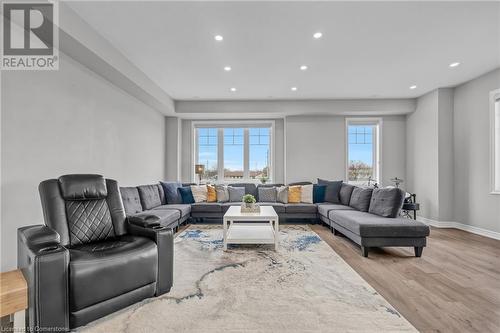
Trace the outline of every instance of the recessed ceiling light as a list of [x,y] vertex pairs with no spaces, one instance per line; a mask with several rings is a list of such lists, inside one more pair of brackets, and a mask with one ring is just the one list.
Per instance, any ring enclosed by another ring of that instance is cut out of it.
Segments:
[[320,39],[322,37],[322,33],[321,32],[317,32],[313,34],[313,37],[316,39]]
[[450,66],[448,67],[452,68],[456,67],[460,65],[460,62],[454,62],[448,65]]
[[236,92],[237,89],[233,87],[234,88],[230,88],[231,93],[232,92]]
[[216,41],[222,41],[223,40],[223,36],[219,35],[215,35],[214,38]]
[[300,68],[300,70],[304,71],[308,69],[308,66],[306,65],[301,65]]
[[231,71],[232,68],[229,66],[225,66],[224,69],[226,71]]
[[413,85],[409,87],[409,89],[413,89],[412,90],[417,88],[417,86],[415,85]]
[[292,92],[293,91],[297,91],[297,87],[291,87]]

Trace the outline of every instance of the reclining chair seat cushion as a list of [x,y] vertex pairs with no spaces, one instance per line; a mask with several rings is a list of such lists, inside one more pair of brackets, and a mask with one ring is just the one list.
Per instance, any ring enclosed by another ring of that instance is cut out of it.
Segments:
[[126,235],[110,240],[75,246],[69,249],[70,256],[69,271],[69,289],[70,311],[74,312],[95,304],[126,293],[151,283],[156,282],[158,261],[157,256],[157,246],[153,241],[142,237]]
[[191,205],[191,212],[204,213],[210,212],[211,213],[220,213],[222,212],[221,203],[215,203],[199,202],[201,203],[196,203]]
[[335,223],[362,237],[393,237],[406,238],[424,237],[429,235],[429,227],[422,223],[411,219],[395,218],[387,218],[364,212],[352,210],[331,210],[329,213],[329,219]]
[[150,210],[142,212],[137,214],[131,215],[132,216],[142,218],[140,217],[144,217],[155,216],[159,218],[159,222],[161,226],[168,227],[177,223],[177,222],[181,217],[179,210],[163,210],[159,209],[157,210]]
[[288,203],[290,204],[285,204],[285,209],[286,213],[310,213],[314,214],[317,213],[317,206],[316,204],[304,203]]
[[330,210],[354,210],[353,208],[348,206],[339,204],[322,203],[317,205],[318,211],[319,214],[325,217],[328,217],[328,214]]
[[160,210],[176,210],[180,212],[182,218],[189,215],[191,212],[191,205],[187,204],[169,204],[165,205],[159,206],[153,209],[153,211]]
[[277,202],[258,202],[257,204],[261,206],[272,206],[278,215],[279,214],[285,213],[285,204]]

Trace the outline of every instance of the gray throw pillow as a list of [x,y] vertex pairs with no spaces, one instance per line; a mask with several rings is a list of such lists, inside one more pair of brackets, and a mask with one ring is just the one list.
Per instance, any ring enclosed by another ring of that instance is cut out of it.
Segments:
[[277,198],[277,192],[275,187],[259,187],[258,190],[258,201],[261,202],[276,202]]
[[243,198],[243,197],[245,194],[245,187],[236,187],[228,186],[229,196],[229,201],[232,202],[242,202]]
[[277,201],[283,203],[287,204],[288,202],[288,186],[283,186],[276,188],[277,194]]
[[182,202],[182,198],[178,190],[179,187],[182,187],[182,184],[179,182],[166,182],[160,181],[160,183],[163,189],[165,196],[167,204],[181,204]]
[[324,200],[325,202],[336,203],[340,203],[340,195],[339,197],[341,187],[343,182],[342,180],[338,181],[331,181],[320,179],[318,177],[318,185],[326,185],[325,196]]
[[352,193],[353,190],[355,186],[348,184],[344,183],[343,182],[339,193],[340,203],[347,206],[349,205]]
[[397,217],[399,213],[403,203],[405,195],[405,192],[398,188],[392,187],[394,188],[375,188],[373,191],[369,208],[369,213],[370,213],[384,217],[393,218]]
[[369,207],[373,189],[371,188],[367,188],[355,187],[352,192],[352,194],[350,200],[349,206],[360,211],[364,212],[368,212]]
[[217,202],[222,203],[229,202],[229,194],[228,187],[225,185],[217,185],[215,186],[217,198]]

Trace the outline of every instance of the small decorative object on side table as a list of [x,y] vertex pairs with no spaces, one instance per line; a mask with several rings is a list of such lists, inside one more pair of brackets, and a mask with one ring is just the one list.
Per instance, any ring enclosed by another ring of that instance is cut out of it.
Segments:
[[24,332],[25,328],[25,311],[28,305],[28,301],[27,284],[21,271],[19,270],[14,270],[12,271],[0,273],[0,317],[8,315],[13,315],[14,321],[14,325],[13,332]]
[[416,194],[410,194],[409,198],[405,198],[402,208],[401,215],[402,217],[411,219],[412,218],[410,214],[411,211],[413,211],[413,219],[416,220],[417,218],[417,210],[419,210],[419,203],[416,202]]

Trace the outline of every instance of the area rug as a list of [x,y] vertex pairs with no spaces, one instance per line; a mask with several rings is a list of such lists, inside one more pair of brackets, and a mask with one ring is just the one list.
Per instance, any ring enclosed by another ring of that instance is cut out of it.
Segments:
[[345,262],[314,232],[306,225],[283,226],[280,233],[279,251],[275,252],[272,248],[264,245],[231,246],[227,252],[222,251],[222,225],[193,225],[177,236],[175,242],[175,263],[174,286],[169,294],[142,302],[117,313],[99,320],[81,329],[86,332],[287,332],[415,332],[415,328]]

